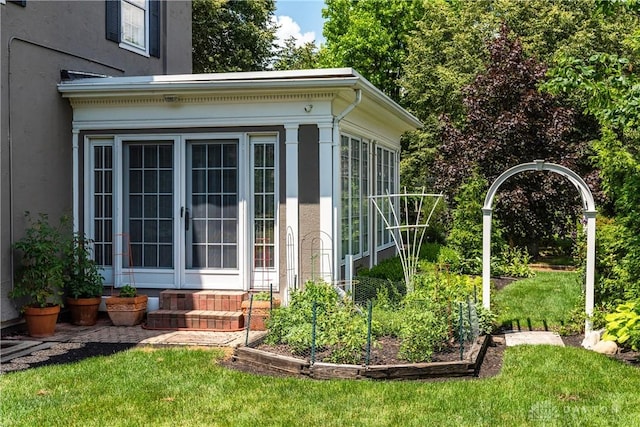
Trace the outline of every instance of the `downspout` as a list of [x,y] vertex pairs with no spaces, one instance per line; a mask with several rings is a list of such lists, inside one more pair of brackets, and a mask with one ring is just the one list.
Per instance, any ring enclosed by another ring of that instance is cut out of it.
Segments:
[[337,196],[340,194],[340,134],[339,124],[354,108],[360,104],[362,97],[362,93],[361,89],[354,89],[355,93],[355,101],[349,105],[339,114],[334,117],[333,122],[333,142],[332,147],[333,165],[332,182],[333,186],[332,193],[333,193],[332,202],[333,206],[332,225],[333,238],[334,242],[333,247],[333,266],[334,264],[333,278],[334,284],[339,281],[340,258],[339,247],[341,240],[338,238],[339,234],[339,213],[340,201]]
[[79,233],[79,204],[80,200],[79,187],[79,130],[74,126],[72,130],[72,163],[73,167],[72,174],[72,199],[73,233]]
[[[12,96],[11,90],[12,74],[11,62],[12,56],[12,46],[14,42],[19,42],[82,60],[118,71],[124,74],[126,70],[94,59],[84,57],[71,52],[53,47],[16,36],[12,36],[7,43],[7,133],[8,176],[9,198],[9,240],[11,244],[14,242],[15,234],[15,225],[13,216],[14,205],[14,183],[13,174],[14,170],[13,153],[12,124],[11,120],[12,114],[11,106]],[[77,134],[74,132],[74,145],[73,149],[74,163],[76,163],[78,150],[77,143]],[[14,285],[13,278],[15,268],[12,257],[10,265],[11,288],[13,289]],[[79,209],[79,205],[74,199],[74,220],[74,230],[76,230],[76,213]],[[75,206],[76,202],[78,206]]]

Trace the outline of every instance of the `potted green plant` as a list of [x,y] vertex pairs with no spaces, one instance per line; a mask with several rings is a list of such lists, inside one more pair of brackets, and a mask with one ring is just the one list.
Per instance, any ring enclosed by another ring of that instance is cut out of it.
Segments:
[[251,299],[242,302],[241,306],[244,317],[245,324],[249,324],[249,318],[250,316],[250,330],[266,330],[266,321],[269,317],[272,309],[280,307],[281,303],[280,299],[273,297],[271,292],[262,291],[253,295]]
[[91,241],[81,234],[75,232],[66,246],[64,256],[64,286],[67,292],[66,304],[71,313],[72,323],[82,326],[90,326],[96,324],[103,290],[103,278],[100,272],[100,268],[91,257]]
[[8,296],[23,303],[21,310],[25,317],[29,334],[34,337],[44,337],[53,335],[62,303],[63,287],[63,272],[64,266],[62,256],[64,242],[62,230],[65,220],[62,219],[59,226],[55,227],[50,224],[46,214],[41,214],[35,219],[27,211],[25,215],[28,225],[24,237],[13,244],[13,248],[19,258],[19,263],[15,273],[14,287]]
[[116,326],[132,326],[140,324],[144,317],[146,311],[148,299],[147,295],[138,295],[136,287],[127,284],[119,288],[119,296],[112,296],[106,299],[107,312],[112,322]]

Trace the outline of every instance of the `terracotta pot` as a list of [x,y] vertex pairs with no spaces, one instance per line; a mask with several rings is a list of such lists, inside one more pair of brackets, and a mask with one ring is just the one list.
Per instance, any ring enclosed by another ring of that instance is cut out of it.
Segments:
[[25,308],[24,314],[27,325],[29,335],[33,337],[46,337],[54,335],[59,312],[60,312],[60,305],[54,305],[42,308],[29,306],[30,307]]
[[147,295],[141,295],[134,297],[110,297],[105,300],[108,314],[112,322],[116,326],[132,326],[140,324],[143,320],[147,305],[148,297]]
[[[251,323],[249,329],[254,331],[259,330],[266,330],[265,322],[269,318],[271,309],[271,302],[260,300],[258,301],[254,300],[252,304],[249,299],[242,302],[241,306],[244,317],[245,326],[249,321],[249,308],[251,304]],[[273,309],[280,307],[281,303],[280,299],[273,299]]]
[[67,307],[69,307],[73,324],[81,326],[91,326],[96,324],[98,315],[98,309],[101,301],[101,297],[96,297],[92,298],[66,298]]

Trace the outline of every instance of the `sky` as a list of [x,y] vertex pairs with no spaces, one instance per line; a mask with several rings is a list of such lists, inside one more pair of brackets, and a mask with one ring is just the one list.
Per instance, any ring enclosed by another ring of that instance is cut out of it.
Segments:
[[297,41],[296,45],[299,46],[311,41],[315,41],[318,46],[324,42],[322,35],[323,20],[321,11],[324,6],[324,0],[276,0],[276,9],[275,16],[277,23],[280,27],[277,33],[278,41],[282,43],[287,38],[294,36]]

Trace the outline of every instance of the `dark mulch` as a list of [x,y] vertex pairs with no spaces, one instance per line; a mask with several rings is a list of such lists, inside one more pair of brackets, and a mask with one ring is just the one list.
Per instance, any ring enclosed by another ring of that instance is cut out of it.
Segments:
[[48,360],[31,364],[29,366],[33,368],[42,366],[74,363],[84,359],[99,356],[110,356],[133,347],[137,344],[129,343],[84,343],[83,347],[76,349],[72,349],[63,354],[54,356],[50,356]]

